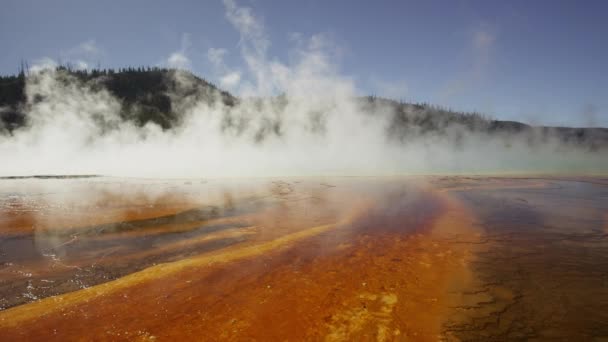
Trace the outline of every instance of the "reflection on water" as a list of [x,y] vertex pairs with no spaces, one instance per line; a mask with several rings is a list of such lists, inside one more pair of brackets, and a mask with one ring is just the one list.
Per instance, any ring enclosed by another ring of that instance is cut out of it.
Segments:
[[543,179],[531,178],[448,177],[217,180],[130,180],[99,177],[82,179],[0,179],[0,340],[53,338],[60,340],[94,337],[104,339],[151,339],[362,340],[460,340],[555,339],[586,340],[608,336],[608,180],[596,178]]
[[322,182],[304,184],[300,181],[225,182],[187,181],[152,182],[104,179],[48,181],[30,184],[31,180],[5,181],[8,189],[0,202],[3,214],[2,229],[2,252],[1,257],[3,280],[0,285],[4,295],[0,304],[3,309],[46,297],[89,287],[160,263],[178,260],[243,242],[268,240],[309,226],[336,222],[345,210],[349,210],[345,193],[334,190],[335,186]]

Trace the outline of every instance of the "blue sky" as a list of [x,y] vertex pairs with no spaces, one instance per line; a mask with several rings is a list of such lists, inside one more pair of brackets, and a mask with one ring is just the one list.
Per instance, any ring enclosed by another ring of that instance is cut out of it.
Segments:
[[[372,93],[411,101],[428,102],[461,110],[480,111],[497,118],[553,125],[608,126],[608,5],[608,1],[318,1],[286,1],[236,0],[234,7],[247,9],[260,28],[269,44],[266,53],[268,59],[289,62],[298,39],[321,35],[331,42],[332,62],[340,75],[353,79],[360,94]],[[232,84],[230,71],[243,70],[242,36],[227,16],[227,6],[221,1],[66,1],[3,0],[0,15],[0,74],[16,73],[21,58],[33,64],[51,60],[91,66],[113,67],[148,65],[176,65],[186,67],[217,84]]]

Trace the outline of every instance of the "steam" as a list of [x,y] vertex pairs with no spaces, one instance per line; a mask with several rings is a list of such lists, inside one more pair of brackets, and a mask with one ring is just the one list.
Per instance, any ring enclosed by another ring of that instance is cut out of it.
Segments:
[[168,58],[166,63],[170,68],[181,69],[187,69],[191,68],[191,61],[187,55],[187,51],[191,45],[190,38],[188,34],[183,34],[181,41],[181,46],[180,50],[172,53]]
[[[121,118],[121,102],[99,84],[82,82],[53,68],[53,60],[34,67],[26,85],[28,126],[0,136],[1,176],[40,174],[95,174],[142,177],[231,177],[318,175],[386,175],[416,173],[468,173],[535,172],[604,173],[608,168],[606,152],[591,152],[562,145],[556,138],[549,137],[538,143],[481,134],[474,134],[457,124],[446,126],[440,133],[428,134],[412,129],[396,139],[389,134],[394,123],[395,108],[384,101],[365,101],[357,96],[359,92],[353,79],[341,74],[335,62],[337,51],[331,39],[321,33],[305,39],[296,36],[288,63],[268,55],[270,43],[262,22],[250,8],[240,6],[232,0],[224,0],[227,19],[240,34],[239,50],[245,69],[231,68],[223,58],[230,52],[221,48],[210,49],[207,55],[222,86],[241,96],[234,106],[226,104],[220,93],[192,94],[185,91],[193,81],[189,73],[178,71],[172,74],[175,86],[169,96],[174,99],[181,117],[179,126],[166,131],[151,122],[142,127]],[[184,35],[181,49],[170,55],[166,63],[179,68],[189,68],[190,60],[186,55],[191,40]],[[478,36],[479,43],[484,48],[492,43],[492,36]]]

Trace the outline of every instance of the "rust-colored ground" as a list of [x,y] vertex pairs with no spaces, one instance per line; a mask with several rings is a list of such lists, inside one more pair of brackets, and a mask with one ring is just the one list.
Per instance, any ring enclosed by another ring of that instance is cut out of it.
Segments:
[[[204,183],[151,184],[157,193],[131,197],[128,185],[121,184],[122,192],[106,191],[90,197],[91,189],[105,189],[102,184],[82,185],[81,195],[50,201],[50,197],[13,196],[4,211],[17,207],[32,217],[31,221],[7,219],[0,226],[3,248],[0,284],[6,309],[0,312],[0,340],[253,340],[274,341],[417,340],[421,341],[575,337],[600,338],[607,335],[605,322],[607,265],[605,206],[601,200],[607,193],[601,179],[565,180],[506,178],[425,177],[421,178],[262,181],[228,186]],[[74,213],[58,221],[47,213],[70,207]],[[596,315],[581,323],[572,310]],[[84,206],[65,205],[89,193]],[[549,214],[552,207],[561,206],[560,218],[553,220]],[[548,279],[563,270],[570,272],[553,283]],[[552,304],[551,294],[559,296],[560,305]],[[569,262],[563,268],[554,263]],[[65,223],[53,228],[52,222]],[[592,257],[598,267],[589,263]],[[32,248],[23,248],[30,241]]]

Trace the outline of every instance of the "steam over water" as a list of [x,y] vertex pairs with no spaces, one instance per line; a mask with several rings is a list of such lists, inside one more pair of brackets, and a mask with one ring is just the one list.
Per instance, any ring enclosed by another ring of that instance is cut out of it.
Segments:
[[179,112],[179,125],[166,131],[151,122],[142,127],[120,118],[121,102],[98,84],[85,83],[51,68],[36,65],[26,83],[28,125],[0,136],[1,176],[44,174],[98,174],[118,176],[168,177],[219,177],[309,175],[376,175],[422,173],[499,173],[504,172],[569,173],[602,173],[608,169],[608,158],[605,148],[593,152],[561,144],[556,137],[531,141],[494,134],[473,133],[456,123],[439,132],[425,134],[414,128],[399,139],[391,139],[389,134],[393,125],[394,108],[379,101],[371,106],[358,96],[361,92],[353,80],[340,72],[335,44],[324,35],[296,39],[289,63],[268,55],[270,43],[263,24],[250,9],[225,0],[226,18],[240,34],[240,52],[247,70],[232,69],[223,60],[226,50],[210,50],[209,57],[215,65],[221,84],[242,98],[233,106],[224,105],[219,92],[205,95],[185,93],[194,78],[186,72],[171,73],[176,86],[169,94]]

